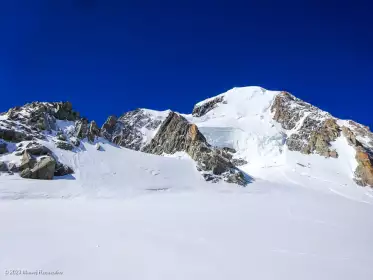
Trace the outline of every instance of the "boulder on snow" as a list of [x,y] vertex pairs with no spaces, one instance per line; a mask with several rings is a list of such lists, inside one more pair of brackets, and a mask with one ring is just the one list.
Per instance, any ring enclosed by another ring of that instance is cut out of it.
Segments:
[[14,163],[12,163],[12,162],[8,164],[8,170],[11,172],[17,172],[19,171],[19,167]]
[[67,139],[66,135],[64,135],[61,131],[59,134],[58,132],[56,138],[61,141],[67,141]]
[[31,155],[39,156],[44,155],[48,155],[52,154],[51,150],[41,144],[37,142],[30,142],[26,147],[25,151]]
[[79,147],[80,145],[80,141],[78,139],[74,138],[73,138],[69,140],[71,141],[71,142],[74,146]]
[[7,164],[4,162],[0,161],[0,172],[7,172],[8,170]]
[[36,179],[47,180],[52,180],[55,172],[56,161],[53,158],[49,156],[44,156],[46,157],[43,157],[35,164],[33,168],[29,168],[29,167],[22,170],[20,176],[24,178]]
[[31,170],[30,168],[26,168],[24,169],[20,172],[20,176],[23,178],[28,179],[26,178],[31,178],[32,172],[31,174]]
[[66,150],[71,150],[69,151],[73,150],[74,146],[71,144],[67,142],[63,141],[57,141],[56,144],[57,148],[63,149]]
[[34,167],[36,163],[36,159],[35,159],[26,151],[24,151],[24,153],[22,155],[21,163],[19,167],[19,170],[22,171],[28,168],[30,169]]
[[59,162],[57,162],[56,165],[55,169],[54,176],[63,176],[67,175],[72,174],[74,173],[73,169],[66,165]]

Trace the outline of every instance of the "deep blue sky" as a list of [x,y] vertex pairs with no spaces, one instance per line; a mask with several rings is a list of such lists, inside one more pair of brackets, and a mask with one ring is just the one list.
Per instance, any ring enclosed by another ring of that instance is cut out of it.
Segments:
[[75,108],[90,119],[95,119],[101,124],[109,114],[118,114],[139,107],[158,109],[171,109],[182,112],[190,112],[196,102],[225,91],[235,86],[257,85],[270,89],[288,90],[296,96],[322,108],[341,118],[351,118],[368,125],[372,126],[373,84],[373,5],[369,1],[349,0],[241,1],[208,1],[200,0],[176,1],[52,0],[14,0],[10,1],[0,0],[0,35],[0,111],[35,100],[44,101],[70,100]]

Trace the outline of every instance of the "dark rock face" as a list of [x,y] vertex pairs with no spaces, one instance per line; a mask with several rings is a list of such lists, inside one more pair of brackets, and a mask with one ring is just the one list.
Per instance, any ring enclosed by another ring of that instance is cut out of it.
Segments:
[[55,176],[63,176],[71,174],[75,173],[74,172],[70,167],[59,162],[56,162],[55,170],[54,175]]
[[199,106],[195,106],[192,112],[192,115],[196,117],[200,117],[204,115],[213,109],[218,105],[216,104],[223,103],[224,101],[224,97],[222,96],[220,96]]
[[27,140],[32,140],[33,138],[33,136],[31,135],[27,135],[26,133],[12,129],[8,129],[0,128],[0,139],[4,139],[5,141],[14,142],[19,142]]
[[336,121],[332,116],[305,102],[297,98],[286,92],[283,92],[276,97],[271,108],[271,112],[274,113],[273,119],[280,123],[282,127],[287,130],[296,130],[286,139],[286,143],[290,151],[297,151],[306,154],[315,153],[327,157],[338,157],[338,153],[334,150],[330,149],[331,143],[337,139],[341,134],[341,130]]
[[83,139],[88,138],[88,139],[91,143],[94,142],[96,136],[99,136],[100,132],[100,130],[97,126],[96,122],[95,121],[91,121],[89,124],[87,119],[83,118],[83,119],[78,120],[75,125],[75,136],[81,139]]
[[212,173],[213,174],[204,176],[206,180],[214,180],[215,176],[212,175],[223,175],[222,177],[228,182],[232,182],[245,185],[244,175],[230,162],[229,158],[223,157],[226,153],[218,149],[215,149],[208,144],[205,138],[199,131],[195,124],[191,124],[183,117],[178,114],[171,112],[162,124],[157,133],[150,143],[150,144],[144,147],[142,151],[159,155],[164,153],[171,154],[180,151],[186,151],[197,164],[199,170]]
[[8,166],[8,170],[11,172],[19,172],[19,167],[14,163],[9,163]]
[[63,120],[74,121],[78,119],[79,119],[79,113],[73,110],[72,108],[72,104],[69,102],[60,102],[56,103],[56,108],[54,116],[58,119]]
[[113,116],[109,116],[109,117],[105,123],[103,125],[101,129],[101,136],[106,139],[111,140],[112,136],[114,132],[117,121],[117,117],[112,115]]
[[0,162],[0,172],[7,172],[8,171],[8,167],[6,163],[1,161]]
[[74,146],[79,147],[80,145],[80,141],[77,139],[71,139],[71,142]]
[[[196,144],[206,143],[205,137],[201,134],[196,126],[191,124],[183,117],[176,113],[171,112],[164,122],[162,124],[158,132],[151,142],[148,146],[144,147],[143,152],[149,152],[155,154],[161,154],[163,153],[172,154],[179,151],[187,151],[189,147],[193,144],[198,145]],[[207,151],[210,148],[207,145],[200,145],[205,147]]]
[[101,136],[114,143],[120,146],[135,150],[141,150],[145,144],[144,141],[144,135],[141,129],[152,130],[156,130],[161,124],[163,120],[158,118],[154,118],[152,115],[141,109],[136,109],[138,110],[131,111],[124,114],[118,119],[114,116],[110,116],[104,124],[101,129]]
[[0,154],[3,154],[8,153],[7,144],[5,143],[0,142]]
[[87,137],[88,131],[88,120],[85,118],[79,119],[81,120],[76,121],[75,126],[75,136],[78,138],[83,139]]
[[223,147],[222,150],[226,152],[232,153],[236,153],[237,151],[233,148],[227,147]]
[[88,130],[87,136],[89,141],[92,142],[94,142],[95,138],[100,135],[100,130],[97,125],[95,121],[91,121],[89,125]]
[[27,144],[26,149],[25,149],[28,154],[38,156],[45,155],[49,155],[53,153],[46,147],[36,142],[29,142],[31,143]]

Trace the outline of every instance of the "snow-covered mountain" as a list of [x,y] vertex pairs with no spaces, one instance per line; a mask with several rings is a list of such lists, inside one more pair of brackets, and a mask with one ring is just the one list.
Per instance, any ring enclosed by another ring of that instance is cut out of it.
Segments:
[[198,103],[190,114],[182,114],[169,110],[160,112],[147,109],[138,109],[119,116],[110,116],[100,129],[95,122],[82,117],[69,102],[35,102],[11,109],[0,115],[0,210],[7,215],[1,215],[0,222],[4,226],[0,234],[0,267],[6,272],[20,268],[20,279],[28,279],[35,270],[62,271],[64,279],[215,279],[372,279],[372,230],[373,180],[373,135],[368,127],[349,120],[341,120],[285,92],[268,90],[258,87],[243,87],[234,89]]
[[[110,116],[100,130],[95,122],[80,117],[69,102],[51,103],[36,102],[12,109],[0,116],[1,165],[2,171],[19,171],[22,178],[38,178],[37,171],[32,174],[33,165],[41,160],[46,164],[48,155],[61,167],[71,172],[57,172],[53,175],[66,175],[73,172],[73,166],[58,160],[59,149],[70,150],[72,155],[80,153],[86,147],[79,142],[85,139],[91,143],[99,145],[105,140],[124,148],[160,155],[184,152],[196,162],[196,167],[208,181],[216,182],[222,179],[226,181],[243,185],[256,178],[276,181],[297,180],[301,177],[307,177],[313,180],[328,181],[338,185],[347,185],[354,187],[356,183],[363,186],[373,186],[373,136],[369,128],[352,121],[341,120],[301,100],[286,92],[271,91],[258,87],[233,88],[227,92],[200,102],[195,105],[192,114],[179,114],[169,110],[161,112],[147,109],[139,109],[125,113],[121,117]],[[32,164],[20,164],[29,159]],[[50,151],[45,151],[44,147],[50,147]]]
[[301,175],[316,180],[329,181],[333,183],[353,186],[355,182],[361,186],[373,185],[372,167],[373,135],[369,128],[352,121],[337,119],[328,113],[301,100],[286,92],[270,91],[257,87],[247,87],[245,88],[235,88],[227,92],[201,102],[196,105],[191,115],[184,115],[188,120],[196,124],[212,145],[220,147],[229,147],[236,150],[233,160],[237,159],[240,163],[240,168],[248,174],[268,180],[280,181],[285,173],[294,180]]

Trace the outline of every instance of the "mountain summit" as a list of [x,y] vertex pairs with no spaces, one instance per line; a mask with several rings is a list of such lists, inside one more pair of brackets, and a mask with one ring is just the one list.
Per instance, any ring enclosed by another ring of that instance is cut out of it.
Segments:
[[[70,176],[82,181],[81,164],[80,160],[84,154],[93,158],[95,153],[106,153],[105,145],[111,145],[110,149],[119,151],[127,148],[138,152],[170,157],[181,157],[193,161],[202,178],[209,182],[225,182],[245,185],[253,180],[286,181],[308,184],[316,182],[327,182],[340,186],[352,185],[373,186],[373,135],[368,127],[352,121],[337,119],[330,114],[283,91],[271,91],[258,87],[235,88],[216,96],[197,103],[190,114],[182,114],[168,110],[162,112],[145,109],[139,109],[125,113],[121,117],[110,116],[100,129],[94,121],[89,121],[73,110],[72,104],[68,102],[35,102],[11,109],[7,112],[0,115],[0,171],[10,176],[17,172],[22,178],[49,179],[60,176]],[[121,158],[102,157],[101,161],[114,161],[119,164],[128,160],[125,154]],[[128,173],[126,169],[117,172]]]

